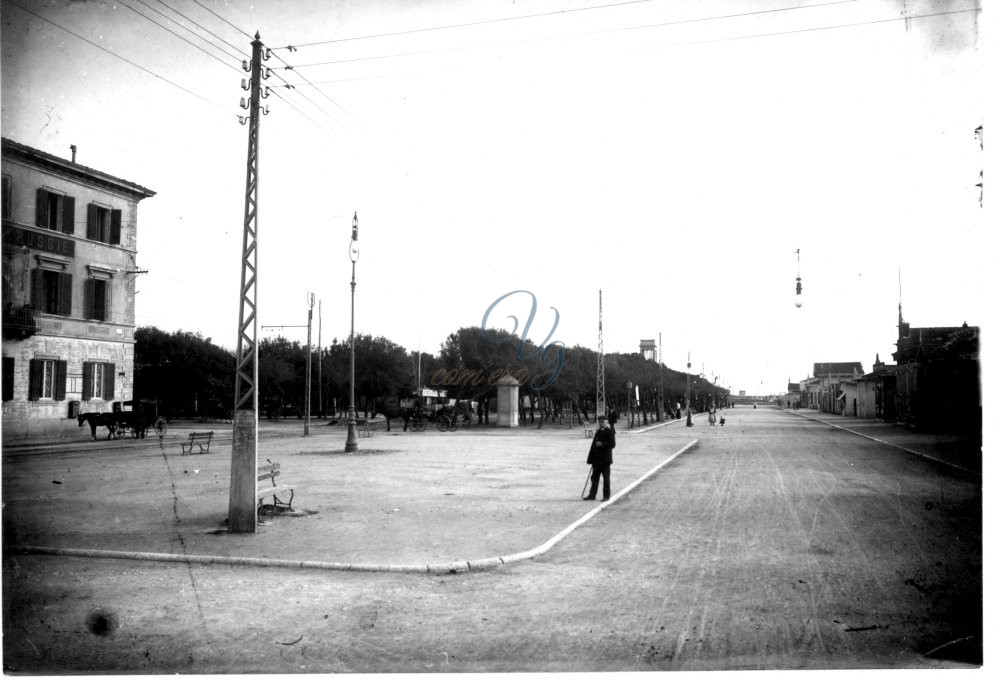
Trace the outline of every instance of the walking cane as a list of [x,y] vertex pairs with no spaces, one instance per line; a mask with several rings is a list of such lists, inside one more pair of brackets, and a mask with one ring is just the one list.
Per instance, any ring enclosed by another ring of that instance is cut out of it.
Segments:
[[588,472],[583,488],[581,492],[581,499],[583,499],[586,492],[588,483],[592,476],[593,470],[593,466],[592,464]]

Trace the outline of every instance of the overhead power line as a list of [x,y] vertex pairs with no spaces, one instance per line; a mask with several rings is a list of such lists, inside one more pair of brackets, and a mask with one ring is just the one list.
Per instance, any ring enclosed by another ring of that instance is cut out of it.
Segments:
[[[623,2],[594,6],[571,8],[527,15],[489,19],[437,27],[429,27],[377,34],[334,39],[291,45],[285,48],[293,52],[297,48],[302,48],[335,43],[376,38],[397,36],[427,32],[469,27],[558,15],[576,12],[620,7],[630,5],[647,3],[655,0],[627,0]],[[839,0],[843,2],[852,2],[855,0]]]
[[[946,15],[982,11],[977,7],[918,15],[911,15],[852,23],[813,27],[768,33],[762,33],[668,44],[657,47],[691,46],[701,44],[768,37],[807,32],[855,27],[901,21],[907,21]],[[296,68],[303,68],[395,58],[501,46],[510,42],[497,42],[497,43],[462,46],[343,59],[301,65]],[[596,30],[595,31],[528,38],[513,42],[522,43],[564,39],[671,25],[737,17],[746,15],[728,15],[723,16],[635,26]],[[822,5],[809,5],[770,11],[782,11],[818,7]],[[856,0],[840,0],[840,2],[824,4],[839,4],[844,1],[851,2]]]
[[[157,2],[173,12],[187,21],[191,23],[234,50],[239,54],[239,58],[249,58],[249,53],[243,50],[238,46],[231,43],[222,37],[178,10],[172,7],[162,0],[156,0]],[[191,30],[179,23],[187,30]]]
[[981,11],[981,8],[976,7],[918,15],[910,15],[899,17],[843,24],[795,29],[769,33],[765,33],[695,41],[686,43],[680,43],[665,45],[658,47],[670,47],[712,43],[761,38],[837,29],[848,28],[902,21],[907,21],[956,14]]
[[[340,110],[354,121],[360,124],[362,123],[342,106],[305,77],[296,72],[296,75],[303,80],[305,84],[313,88]],[[272,50],[273,55],[287,67],[285,69],[295,71],[296,67],[289,65],[283,58]],[[317,105],[302,93],[298,93],[301,96],[332,118],[337,123],[343,125],[321,107]],[[296,87],[279,75],[277,71],[272,72],[289,87],[298,91]]]
[[231,113],[226,108],[156,73],[118,54],[113,51],[86,38],[58,24],[53,21],[34,12],[11,0],[9,4],[16,7],[29,14],[67,33],[116,58],[121,60],[142,71],[175,87],[201,100],[206,103],[227,113]]
[[208,7],[198,0],[191,0],[196,4],[215,16],[239,32],[246,37],[252,40],[254,36],[240,28],[223,17]]
[[[821,7],[835,5],[852,3],[858,0],[833,0],[828,2],[739,13],[677,20],[650,24],[644,24],[584,32],[538,37],[515,42],[526,42],[568,38],[660,27],[722,20]],[[485,45],[462,46],[392,54],[313,63],[300,65],[299,68],[408,56],[413,56],[508,44],[503,42]],[[557,12],[521,16],[516,19],[531,18],[564,12],[588,9],[601,9],[617,5],[604,5]],[[461,24],[450,26],[434,29],[419,29],[415,32],[422,30],[441,30],[466,26]],[[509,19],[488,20],[491,21],[505,21]]]
[[[269,73],[279,79],[284,85],[285,89],[293,91],[314,107],[339,125],[346,128],[344,124],[322,106],[311,99],[281,75],[280,70],[268,69]],[[196,4],[230,27],[247,37],[253,39],[249,33],[197,0],[191,0]],[[287,98],[281,95],[279,88],[269,88],[270,93],[276,96],[298,113],[315,125],[326,131],[324,127],[297,107]],[[301,74],[297,74],[305,83],[315,89],[350,118],[360,123],[353,115],[330,97]],[[225,40],[189,17],[175,9],[170,8],[181,16],[225,42]],[[294,70],[294,66],[289,66],[271,47],[270,52],[286,66],[286,70]],[[167,6],[162,0],[157,1]],[[227,42],[236,49],[232,44]]]
[[[198,50],[226,66],[239,72],[240,70],[237,66],[224,60],[216,55],[209,52],[181,35],[127,4],[119,0],[117,4],[128,9],[153,24],[177,37]],[[135,0],[148,8],[150,7],[142,0]],[[153,11],[165,17],[155,9],[149,8]],[[232,59],[231,55],[227,54],[226,56]]]

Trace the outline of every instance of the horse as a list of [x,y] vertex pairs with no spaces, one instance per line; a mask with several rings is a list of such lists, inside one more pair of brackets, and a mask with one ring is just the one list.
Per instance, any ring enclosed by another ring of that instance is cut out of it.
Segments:
[[403,419],[403,432],[407,431],[410,422],[414,414],[413,409],[396,406],[388,406],[383,402],[377,400],[372,414],[373,418],[378,413],[382,414],[386,417],[387,431],[391,431],[390,421],[394,419]]
[[90,426],[92,435],[92,441],[96,441],[96,431],[99,426],[104,426],[108,428],[108,435],[107,439],[111,439],[114,432],[115,420],[113,414],[105,413],[92,412],[78,415],[78,424],[81,429],[86,421]]

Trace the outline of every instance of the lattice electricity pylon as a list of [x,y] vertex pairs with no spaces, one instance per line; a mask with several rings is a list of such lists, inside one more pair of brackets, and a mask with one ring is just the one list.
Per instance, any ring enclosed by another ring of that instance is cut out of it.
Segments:
[[604,359],[603,342],[603,321],[602,298],[602,292],[599,288],[599,322],[598,353],[597,381],[596,404],[597,416],[606,415],[605,363]]
[[262,44],[258,32],[252,44],[252,58],[249,68],[244,61],[244,69],[250,72],[250,102],[241,101],[241,106],[249,111],[248,118],[240,117],[240,123],[249,123],[247,171],[240,294],[239,326],[236,356],[235,409],[257,410],[257,317],[256,313],[257,255],[257,174],[262,66]]

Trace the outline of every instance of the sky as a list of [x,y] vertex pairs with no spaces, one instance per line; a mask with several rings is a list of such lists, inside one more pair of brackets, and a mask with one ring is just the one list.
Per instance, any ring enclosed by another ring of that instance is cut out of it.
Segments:
[[[535,342],[598,347],[600,318],[605,352],[636,352],[641,339],[661,340],[665,365],[704,374],[736,392],[773,394],[810,375],[815,362],[892,360],[899,303],[911,326],[985,325],[991,242],[978,185],[985,157],[975,130],[984,123],[984,77],[979,0],[701,0],[308,1],[122,0],[117,2],[2,0],[2,135],[67,159],[74,143],[78,162],[155,190],[139,207],[137,324],[195,332],[231,349],[236,347],[249,127],[239,123],[242,69],[254,32],[271,49],[268,114],[260,118],[257,305],[261,339],[280,335],[305,343],[308,291],[317,296],[312,339],[326,344],[351,332],[351,219],[359,222],[355,328],[434,354],[453,330],[482,324],[488,307],[509,293],[488,318],[490,326],[523,331],[533,304],[538,308],[526,335]],[[803,305],[794,306],[796,276],[802,276]]]

